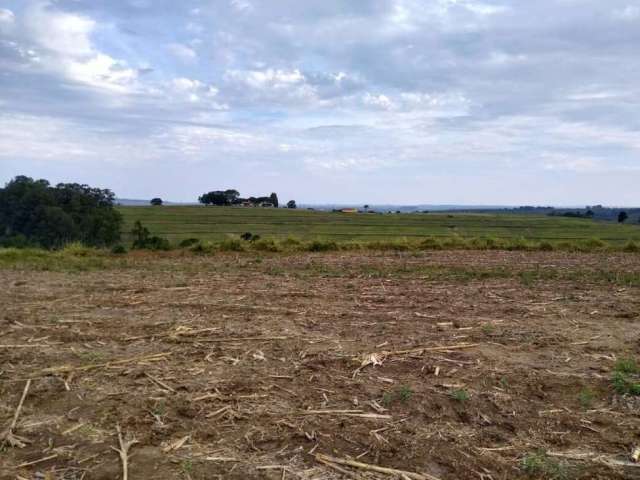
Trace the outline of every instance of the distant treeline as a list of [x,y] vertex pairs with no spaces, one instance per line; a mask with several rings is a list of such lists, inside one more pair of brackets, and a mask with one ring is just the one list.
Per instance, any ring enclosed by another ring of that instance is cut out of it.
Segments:
[[237,205],[278,207],[279,205],[278,197],[276,193],[271,193],[271,196],[251,197],[245,198],[241,197],[239,191],[234,189],[211,191],[203,194],[197,199],[201,203],[207,205],[226,206]]
[[584,218],[602,220],[626,222],[624,221],[636,222],[640,221],[640,208],[634,208],[626,209],[607,207],[600,205],[595,205],[582,208],[560,208],[548,206],[522,206],[510,208],[500,208],[453,210],[446,212],[461,213],[487,213],[491,214],[500,213],[523,214],[531,214],[568,217],[573,218]]

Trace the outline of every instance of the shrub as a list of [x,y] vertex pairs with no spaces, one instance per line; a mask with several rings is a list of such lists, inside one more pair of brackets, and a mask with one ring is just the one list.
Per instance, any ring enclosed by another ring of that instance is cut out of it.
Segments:
[[541,251],[553,251],[555,248],[553,244],[551,242],[547,241],[541,241],[538,245],[538,249]]
[[601,250],[606,248],[609,246],[607,243],[600,239],[596,238],[592,238],[582,241],[582,245],[586,250],[590,251],[595,250]]
[[222,241],[219,245],[219,249],[222,251],[235,251],[237,252],[246,250],[241,241],[237,239],[233,239],[229,238],[231,239],[226,239]]
[[338,245],[335,241],[323,240],[316,240],[307,245],[307,250],[311,252],[319,252],[334,251],[339,249]]
[[438,250],[442,249],[442,244],[437,238],[433,237],[427,237],[420,242],[419,247],[420,248],[426,250]]
[[74,256],[79,257],[85,257],[94,251],[93,250],[79,242],[73,242],[68,244],[62,249],[62,253],[66,255]]
[[280,246],[272,239],[259,239],[258,241],[252,242],[252,248],[258,251],[278,252],[282,250]]
[[117,244],[112,247],[111,252],[113,254],[126,254],[127,252],[127,250],[125,246],[121,244]]
[[624,245],[623,250],[625,252],[631,253],[635,253],[640,251],[640,246],[638,246],[638,244],[631,240]]
[[240,236],[241,239],[245,241],[249,241],[253,239],[253,234],[250,232],[246,232],[241,235]]
[[195,238],[189,238],[181,241],[178,246],[181,248],[188,248],[193,246],[199,243],[199,239]]
[[199,253],[204,254],[210,253],[215,249],[215,245],[213,243],[209,242],[198,242],[190,248],[191,251],[195,253]]

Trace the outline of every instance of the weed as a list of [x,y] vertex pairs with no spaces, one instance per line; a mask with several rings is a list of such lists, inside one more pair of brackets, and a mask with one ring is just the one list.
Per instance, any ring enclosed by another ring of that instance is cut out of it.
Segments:
[[384,406],[388,407],[397,401],[404,403],[408,402],[412,397],[414,393],[410,386],[404,385],[395,390],[391,391],[385,392],[382,397],[381,402]]
[[181,467],[184,473],[190,475],[193,471],[193,463],[191,459],[184,459],[181,464]]
[[397,392],[398,399],[403,402],[406,402],[412,397],[413,393],[412,389],[408,386],[401,386]]
[[587,409],[591,408],[595,399],[595,395],[593,391],[589,388],[585,388],[580,391],[578,397],[579,401],[582,408]]
[[490,336],[494,333],[495,329],[493,325],[489,324],[484,324],[481,329],[485,336]]
[[469,400],[470,399],[470,395],[469,394],[466,390],[462,389],[456,389],[451,392],[450,395],[453,399],[461,403],[463,403]]
[[546,479],[551,480],[565,480],[569,478],[569,474],[567,466],[550,457],[544,451],[540,450],[529,454],[523,458],[521,468],[526,474],[532,477],[537,476],[541,476]]
[[624,374],[639,374],[640,370],[636,361],[632,358],[626,357],[628,358],[622,358],[618,359],[614,367],[614,371]]

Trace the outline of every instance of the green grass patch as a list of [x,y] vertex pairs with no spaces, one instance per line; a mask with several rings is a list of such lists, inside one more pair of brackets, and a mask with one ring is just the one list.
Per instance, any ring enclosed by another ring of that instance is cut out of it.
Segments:
[[569,470],[566,464],[562,463],[555,459],[547,455],[544,451],[540,450],[527,455],[522,459],[521,468],[529,477],[536,478],[543,478],[546,480],[568,480],[570,477]]

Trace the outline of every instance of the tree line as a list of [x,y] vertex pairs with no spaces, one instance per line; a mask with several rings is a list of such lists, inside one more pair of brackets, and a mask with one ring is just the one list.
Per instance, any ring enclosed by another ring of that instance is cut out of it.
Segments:
[[7,246],[39,246],[47,248],[56,248],[77,240],[89,246],[106,246],[114,244],[120,240],[122,217],[114,207],[114,193],[107,189],[93,188],[87,185],[74,183],[59,183],[53,187],[46,179],[35,180],[26,176],[17,176],[0,189],[0,244]]
[[[219,190],[203,193],[197,200],[204,205],[225,206],[243,205],[252,206],[265,206],[279,208],[279,201],[276,192],[272,193],[268,196],[252,197],[245,198],[241,197],[239,191],[235,189],[229,189],[225,190]],[[287,208],[296,208],[296,202],[292,200],[287,203]]]

